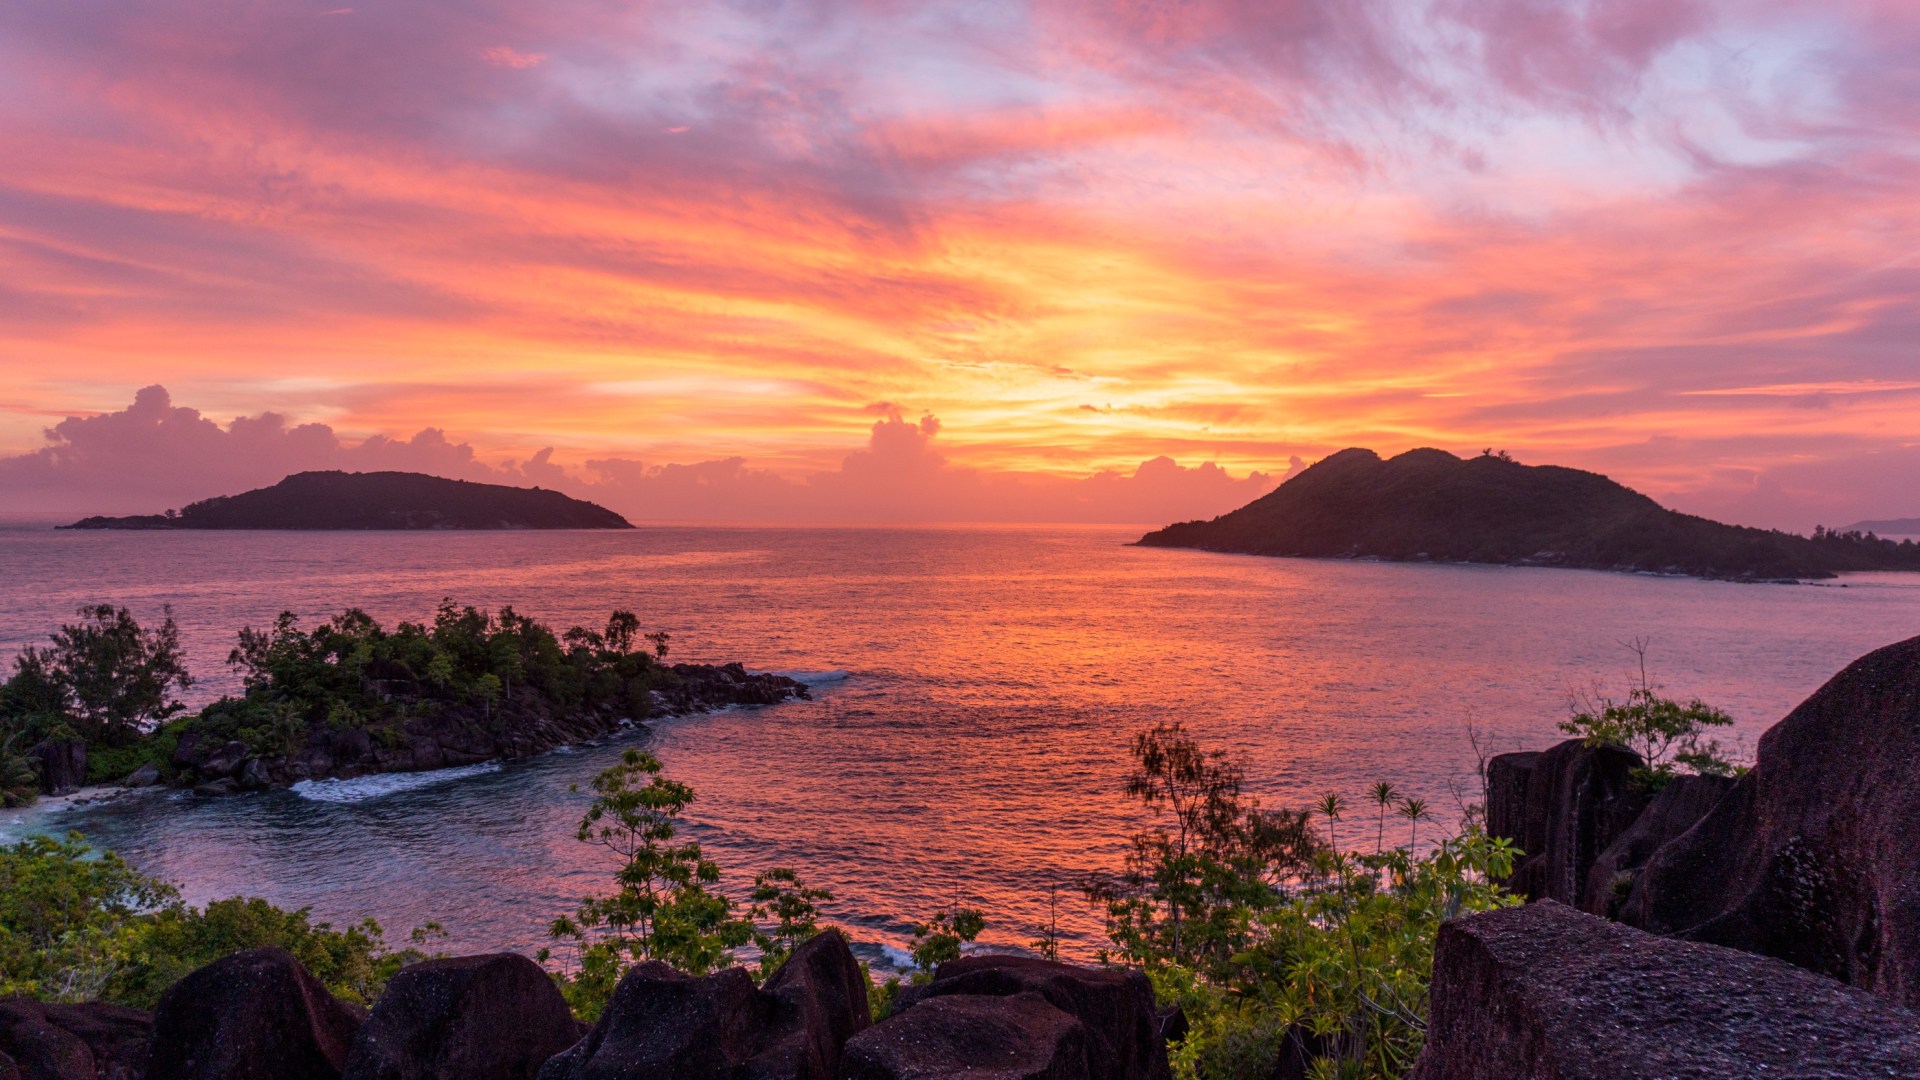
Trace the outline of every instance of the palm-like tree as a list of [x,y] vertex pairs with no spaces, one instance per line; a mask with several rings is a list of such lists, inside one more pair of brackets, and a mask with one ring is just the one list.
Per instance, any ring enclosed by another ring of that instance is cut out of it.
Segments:
[[1383,781],[1375,784],[1370,794],[1379,807],[1379,818],[1376,841],[1376,854],[1383,852],[1384,836],[1384,823],[1388,810],[1399,797],[1399,793],[1391,783]]
[[1334,828],[1334,822],[1340,819],[1344,809],[1344,800],[1336,793],[1328,793],[1321,798],[1315,809],[1326,818],[1329,837],[1329,847],[1337,856],[1340,850]]
[[1425,800],[1409,797],[1401,802],[1397,814],[1410,822],[1410,830],[1409,853],[1411,854],[1417,839],[1417,827],[1419,822],[1430,818],[1429,805]]
[[13,807],[31,801],[38,791],[39,782],[37,773],[31,761],[24,752],[15,750],[15,745],[22,732],[16,731],[0,740],[0,806]]

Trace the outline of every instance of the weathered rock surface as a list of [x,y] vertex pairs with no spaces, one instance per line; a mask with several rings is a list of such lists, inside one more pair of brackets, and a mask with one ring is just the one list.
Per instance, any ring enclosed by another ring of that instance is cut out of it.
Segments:
[[1540,849],[1525,847],[1526,842],[1543,843],[1545,834],[1536,839],[1526,835],[1527,792],[1541,752],[1525,751],[1498,755],[1487,761],[1486,780],[1486,822],[1489,835],[1509,838],[1526,853],[1534,854]]
[[792,955],[764,984],[761,993],[774,999],[774,1007],[757,1061],[782,1064],[779,1076],[838,1078],[843,1045],[854,1035],[871,1025],[867,979],[844,936],[838,930],[828,929],[803,942]]
[[158,783],[162,777],[160,769],[156,763],[150,761],[145,763],[128,775],[123,782],[124,786],[132,788],[139,788],[148,787]]
[[144,1072],[152,1022],[149,1014],[139,1010],[104,1003],[56,1004],[19,999],[0,1000],[0,1078],[7,1077],[7,1062],[21,1080],[137,1080]]
[[333,997],[298,961],[281,949],[263,948],[236,953],[192,972],[166,989],[156,1009],[147,1080],[337,1080],[364,1015],[358,1009]]
[[634,967],[622,978],[598,1024],[572,1048],[550,1060],[539,1074],[540,1080],[838,1080],[841,1043],[866,1024],[866,987],[844,937],[830,930],[810,939],[768,980],[765,989],[756,989],[744,969],[731,968],[703,978],[691,978],[655,961]]
[[1411,1076],[1415,1080],[1663,1080],[1775,1076],[1803,1079],[1920,1076],[1920,1016],[1870,994],[1767,957],[1697,943],[1660,938],[1547,901],[1444,923],[1438,939],[1426,1046]]
[[39,777],[41,793],[52,795],[65,795],[77,790],[85,784],[87,756],[85,743],[79,739],[61,739],[47,738],[28,749],[27,756],[34,764]]
[[930,997],[851,1038],[844,1049],[843,1080],[1105,1080],[1109,1074],[1088,1072],[1088,1038],[1084,1025],[1031,991],[1009,996],[950,995]]
[[1591,914],[1618,918],[1638,872],[1660,847],[1681,835],[1706,816],[1735,785],[1734,777],[1685,775],[1671,778],[1631,826],[1597,857],[1589,872],[1580,907]]
[[578,1028],[553,980],[534,962],[518,954],[508,953],[432,960],[408,966],[393,977],[355,1037],[343,1071],[343,1080],[533,1080],[546,1060],[567,1049],[580,1037]]
[[8,1066],[23,1080],[96,1080],[98,1072],[91,1050],[75,1035],[49,1020],[32,1002],[9,1000],[0,1003],[0,1062],[0,1076]]
[[1084,1030],[1088,1075],[1115,1080],[1164,1080],[1171,1075],[1151,987],[1143,973],[1131,970],[1081,967],[1022,956],[981,954],[941,964],[926,991],[904,1016],[934,1000],[959,995],[1009,997],[1031,993],[1079,1022]]
[[1300,1024],[1289,1025],[1282,1037],[1273,1070],[1264,1080],[1311,1080],[1315,1063],[1324,1058],[1343,1059],[1342,1052],[1345,1048],[1343,1037],[1337,1034],[1325,1036],[1315,1035],[1310,1028]]
[[1845,669],[1760,738],[1755,768],[1695,826],[1657,851],[1639,875],[1621,917],[1646,929],[1763,953],[1868,989],[1910,1007],[1920,1007],[1920,637],[1870,653]]
[[1526,856],[1509,879],[1508,886],[1534,900],[1551,899],[1581,907],[1589,875],[1596,858],[1631,827],[1649,801],[1632,780],[1632,772],[1643,764],[1638,755],[1617,746],[1589,747],[1579,740],[1567,740],[1524,761],[1509,760],[1522,755],[1500,755],[1489,762],[1488,822],[1493,835],[1510,837]]
[[731,1076],[749,1057],[753,1035],[767,1009],[758,999],[751,978],[743,969],[731,968],[704,978],[691,978],[656,960],[636,966],[623,976],[597,1025],[572,1048],[546,1063],[539,1075],[542,1080],[699,1080]]
[[[567,710],[523,687],[493,706],[454,705],[408,717],[394,738],[377,738],[367,728],[337,728],[318,719],[308,725],[299,751],[285,756],[257,756],[244,742],[214,740],[195,730],[181,734],[172,759],[178,782],[210,795],[285,786],[302,780],[439,769],[536,755],[560,747],[602,738],[631,725],[633,720],[612,707]],[[777,674],[749,672],[740,663],[721,665],[676,664],[670,667],[676,678],[667,687],[653,692],[653,716],[678,716],[736,706],[763,706],[811,696],[805,684]],[[388,690],[400,698],[413,691],[397,680]]]

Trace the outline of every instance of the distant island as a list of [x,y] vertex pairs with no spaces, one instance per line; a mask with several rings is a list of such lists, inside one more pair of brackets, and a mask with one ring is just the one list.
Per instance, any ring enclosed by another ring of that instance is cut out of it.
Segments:
[[468,482],[408,472],[372,472],[316,471],[293,474],[273,486],[196,502],[175,513],[121,517],[93,516],[61,528],[140,530],[496,530],[521,529],[633,529],[627,519],[603,507],[550,490]]
[[1564,467],[1522,465],[1499,453],[1464,459],[1437,449],[1416,449],[1384,461],[1372,450],[1355,448],[1337,452],[1300,473],[1267,495],[1221,517],[1166,526],[1141,538],[1139,545],[1276,556],[1365,558],[1566,567],[1746,580],[1815,580],[1850,571],[1920,570],[1920,545],[1871,537],[1859,532],[1816,530],[1814,537],[1724,524],[1668,510],[1650,498],[1598,474]]
[[1920,536],[1920,517],[1910,518],[1863,521],[1846,527],[1846,531],[1906,537]]

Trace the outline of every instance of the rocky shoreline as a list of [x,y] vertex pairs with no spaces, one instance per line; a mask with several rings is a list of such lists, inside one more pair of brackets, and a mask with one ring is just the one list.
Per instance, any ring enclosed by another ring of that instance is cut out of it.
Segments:
[[[675,678],[651,692],[646,720],[609,706],[562,711],[536,692],[523,689],[488,707],[459,705],[408,718],[398,726],[377,730],[310,723],[293,753],[268,753],[250,742],[190,729],[180,733],[168,759],[169,771],[151,761],[120,782],[122,788],[141,788],[163,784],[194,789],[197,794],[215,796],[285,787],[305,780],[342,779],[384,773],[424,771],[528,757],[602,738],[654,718],[692,715],[736,707],[761,707],[812,697],[806,684],[782,675],[749,671],[738,662],[720,665],[676,664],[667,669]],[[66,797],[86,787],[87,750],[79,740],[51,740],[33,747],[45,796]]]
[[[401,725],[405,740],[378,737],[367,729],[310,728],[304,746],[293,755],[264,755],[240,740],[217,740],[192,731],[182,736],[171,757],[176,785],[191,787],[199,795],[218,795],[288,786],[299,781],[356,777],[380,773],[416,772],[527,757],[596,739],[645,722],[608,707],[561,712],[533,692],[523,692],[485,710],[464,706],[408,719]],[[682,716],[741,706],[758,707],[811,696],[806,685],[787,676],[749,672],[739,662],[722,665],[675,664],[670,669],[678,679],[669,687],[652,690],[652,717]],[[138,781],[155,782],[160,778],[156,768]]]

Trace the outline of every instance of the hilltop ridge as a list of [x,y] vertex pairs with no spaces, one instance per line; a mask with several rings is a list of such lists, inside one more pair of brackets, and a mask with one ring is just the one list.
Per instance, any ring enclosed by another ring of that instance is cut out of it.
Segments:
[[1370,449],[1350,448],[1325,458],[1256,501],[1215,519],[1170,525],[1141,537],[1140,545],[1276,556],[1332,557],[1554,566],[1748,580],[1818,579],[1849,571],[1920,570],[1920,545],[1824,531],[1815,540],[1789,533],[1729,525],[1666,509],[1650,498],[1597,473],[1551,465],[1531,466],[1491,453],[1467,459],[1426,447],[1384,459]]
[[469,482],[407,472],[371,472],[317,471],[292,474],[273,486],[192,503],[176,514],[117,517],[94,516],[63,527],[68,529],[211,530],[632,529],[626,518],[601,506],[546,489]]

